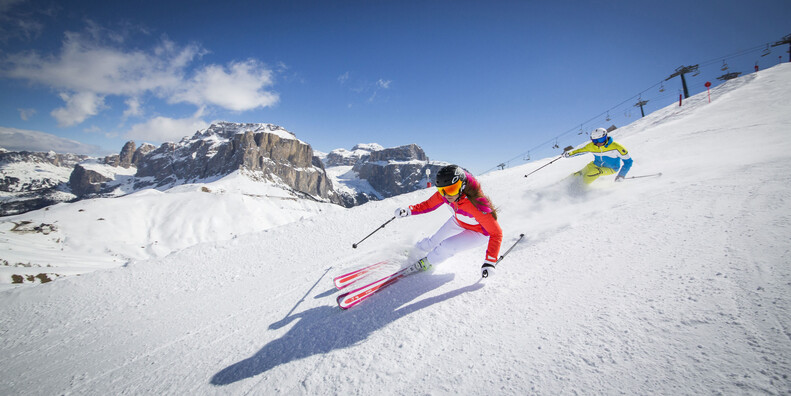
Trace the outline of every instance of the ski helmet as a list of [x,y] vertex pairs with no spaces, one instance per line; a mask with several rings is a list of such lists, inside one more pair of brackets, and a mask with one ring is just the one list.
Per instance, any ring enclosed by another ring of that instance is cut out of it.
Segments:
[[437,187],[443,195],[456,195],[466,187],[467,178],[466,173],[463,169],[455,165],[449,165],[440,169],[437,173],[435,183]]
[[595,143],[603,143],[607,141],[608,135],[607,130],[603,128],[598,128],[593,131],[592,131],[590,136],[591,140]]

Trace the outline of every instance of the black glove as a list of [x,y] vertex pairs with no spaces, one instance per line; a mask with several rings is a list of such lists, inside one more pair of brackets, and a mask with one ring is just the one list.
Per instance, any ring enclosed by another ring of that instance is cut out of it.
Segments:
[[481,274],[482,278],[486,278],[490,276],[490,275],[494,275],[495,265],[494,265],[490,263],[486,262],[482,265],[481,270]]

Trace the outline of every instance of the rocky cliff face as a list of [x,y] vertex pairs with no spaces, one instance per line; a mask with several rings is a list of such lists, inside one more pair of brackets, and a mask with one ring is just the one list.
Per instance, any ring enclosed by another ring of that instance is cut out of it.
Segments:
[[330,152],[323,161],[327,167],[344,166],[352,166],[362,160],[367,160],[370,156],[371,152],[384,150],[384,146],[374,143],[368,144],[359,144],[354,146],[351,151],[344,149],[337,149]]
[[448,163],[430,161],[423,150],[415,144],[386,149],[377,144],[356,145],[351,151],[343,149],[334,150],[324,159],[327,173],[333,176],[333,182],[338,193],[343,201],[344,206],[351,207],[373,200],[377,200],[425,188],[428,181],[434,178],[426,174],[427,169],[433,176],[443,166]]
[[415,144],[373,151],[367,161],[361,161],[354,166],[353,170],[358,173],[359,177],[368,181],[371,186],[384,196],[388,197],[414,191],[426,187],[425,181],[427,181],[426,170],[430,170],[433,175],[446,163],[431,163],[423,150]]
[[178,143],[166,143],[145,154],[134,153],[133,158],[140,157],[136,162],[135,189],[151,187],[165,187],[179,183],[189,183],[224,176],[238,170],[247,170],[264,180],[283,184],[292,189],[317,199],[339,203],[332,190],[331,184],[320,161],[314,158],[312,147],[281,127],[270,124],[245,124],[224,122],[215,124],[205,130],[197,132],[193,137],[184,139]]
[[[54,187],[68,180],[68,175],[73,167],[78,163],[90,157],[70,154],[57,154],[53,152],[46,153],[38,152],[13,152],[5,151],[0,153],[0,174],[2,178],[0,182],[0,191],[9,192],[33,192]],[[33,173],[41,177],[33,177]]]
[[90,157],[80,155],[33,152],[11,152],[0,149],[0,216],[22,213],[69,200],[74,199],[75,195],[68,193],[67,182],[74,165]]

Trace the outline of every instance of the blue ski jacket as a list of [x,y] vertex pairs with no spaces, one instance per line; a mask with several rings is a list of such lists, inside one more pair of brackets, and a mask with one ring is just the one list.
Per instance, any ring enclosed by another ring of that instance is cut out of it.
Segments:
[[[618,143],[614,142],[613,138],[609,137],[606,144],[600,147],[591,142],[579,149],[571,151],[568,155],[571,157],[587,153],[591,153],[595,156],[594,165],[601,167],[605,167],[610,168],[617,172],[620,169],[618,176],[625,176],[628,172],[632,165],[633,161],[625,148]],[[621,167],[621,161],[623,161],[623,167]]]

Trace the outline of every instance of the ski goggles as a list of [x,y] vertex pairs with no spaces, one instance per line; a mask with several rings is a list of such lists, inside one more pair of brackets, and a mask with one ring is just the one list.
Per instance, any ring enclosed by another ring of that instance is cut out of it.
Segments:
[[454,196],[459,194],[462,188],[463,182],[462,180],[459,180],[455,183],[447,186],[441,187],[437,187],[438,191],[444,196]]
[[591,139],[594,144],[602,144],[606,142],[607,140],[607,136],[606,136],[599,138],[595,139]]

